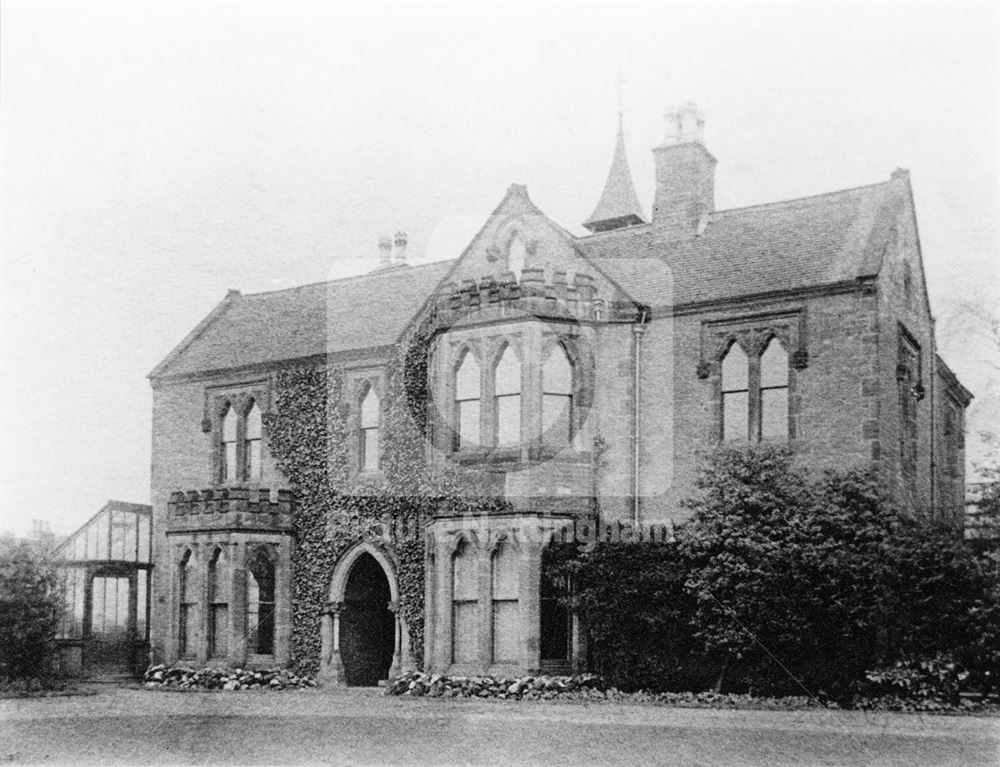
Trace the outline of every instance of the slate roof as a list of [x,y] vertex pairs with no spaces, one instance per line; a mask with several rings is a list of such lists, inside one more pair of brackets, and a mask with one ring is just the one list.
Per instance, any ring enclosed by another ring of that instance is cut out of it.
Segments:
[[[886,237],[900,207],[910,193],[907,173],[898,172],[887,182],[804,198],[711,213],[703,232],[660,230],[644,223],[578,238],[564,234],[580,254],[620,286],[634,301],[660,308],[840,283],[878,274]],[[446,261],[419,266],[395,267],[360,276],[272,292],[243,295],[234,290],[151,374],[150,378],[208,372],[393,344],[456,262]]]
[[702,235],[656,232],[650,224],[578,238],[578,249],[615,279],[635,300],[654,306],[678,305],[830,284],[878,273],[882,251],[880,234],[888,229],[905,187],[894,181],[787,201],[711,213]]
[[151,378],[167,375],[182,375],[382,346],[394,343],[454,262],[444,261],[424,265],[395,267],[360,276],[322,282],[284,290],[244,295],[234,291],[150,374]]

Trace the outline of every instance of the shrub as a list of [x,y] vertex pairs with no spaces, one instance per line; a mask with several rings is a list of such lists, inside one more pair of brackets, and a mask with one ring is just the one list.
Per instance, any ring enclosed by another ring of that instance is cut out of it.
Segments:
[[51,677],[56,649],[55,640],[62,605],[59,590],[59,578],[54,564],[46,553],[28,541],[0,543],[0,677],[7,679],[45,679]]
[[905,700],[934,701],[957,706],[965,682],[970,675],[951,656],[938,653],[934,657],[918,660],[900,660],[890,666],[867,671],[866,676],[869,685],[865,692],[872,696],[890,696]]
[[[953,525],[904,515],[880,493],[875,477],[858,470],[812,477],[793,468],[789,449],[767,446],[718,450],[705,465],[699,480],[700,495],[686,503],[694,515],[676,531],[677,545],[603,543],[589,554],[568,556],[554,571],[575,579],[574,602],[589,626],[592,668],[622,689],[674,690],[716,688],[765,695],[813,695],[845,701],[866,684],[866,673],[937,674],[945,663],[955,663],[955,682],[994,684],[1000,659],[1000,559],[977,558]],[[952,688],[937,686],[938,695],[953,696]]]
[[573,584],[573,596],[568,600],[583,618],[588,630],[589,667],[606,679],[607,683],[623,690],[676,690],[699,689],[714,683],[718,670],[695,637],[692,619],[695,605],[685,588],[688,568],[677,545],[645,542],[603,542],[585,554],[568,545],[549,552],[544,574],[557,581],[568,575]]

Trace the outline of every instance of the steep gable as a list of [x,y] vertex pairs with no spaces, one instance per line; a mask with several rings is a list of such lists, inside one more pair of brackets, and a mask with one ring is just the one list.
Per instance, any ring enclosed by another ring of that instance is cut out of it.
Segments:
[[571,283],[575,274],[587,274],[593,278],[596,294],[608,300],[628,300],[628,296],[609,274],[578,248],[578,239],[542,212],[530,199],[525,186],[514,184],[452,267],[442,282],[460,285],[469,281],[479,282],[484,278],[500,280],[512,274],[518,279],[521,269],[541,270],[543,282],[550,284],[561,271]]

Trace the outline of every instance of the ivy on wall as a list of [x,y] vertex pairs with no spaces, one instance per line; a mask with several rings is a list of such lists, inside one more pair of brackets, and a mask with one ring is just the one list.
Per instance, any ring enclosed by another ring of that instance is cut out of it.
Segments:
[[266,417],[269,448],[295,492],[294,526],[297,540],[293,558],[292,661],[302,673],[318,672],[321,649],[320,620],[335,566],[346,550],[381,530],[387,518],[392,532],[407,530],[410,534],[394,538],[387,544],[398,565],[399,608],[408,628],[413,665],[423,667],[425,544],[422,529],[431,512],[447,509],[455,513],[506,505],[502,499],[488,500],[472,489],[478,487],[475,477],[449,469],[436,471],[428,466],[424,439],[428,421],[427,351],[432,335],[422,327],[395,350],[386,369],[382,403],[381,460],[382,482],[378,485],[351,485],[348,422],[349,409],[340,370],[320,365],[279,371],[276,386],[276,412]]

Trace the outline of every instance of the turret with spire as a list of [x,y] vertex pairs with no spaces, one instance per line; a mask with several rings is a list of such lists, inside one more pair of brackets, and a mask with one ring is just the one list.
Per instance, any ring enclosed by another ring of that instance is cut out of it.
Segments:
[[622,117],[619,111],[618,131],[615,150],[612,163],[604,189],[595,210],[583,226],[593,233],[602,232],[629,226],[646,223],[635,188],[626,155]]

